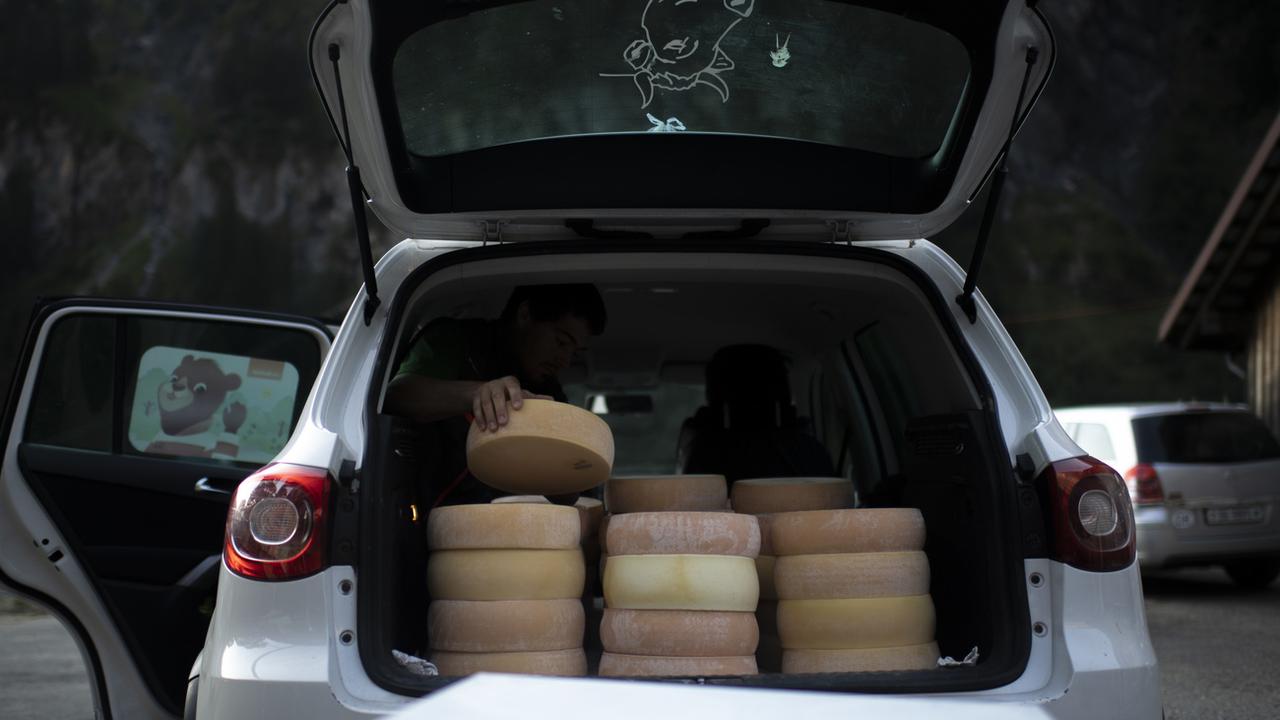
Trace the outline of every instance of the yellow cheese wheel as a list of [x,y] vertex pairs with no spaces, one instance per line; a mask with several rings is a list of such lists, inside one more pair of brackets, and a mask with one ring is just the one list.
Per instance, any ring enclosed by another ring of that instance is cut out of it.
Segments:
[[900,647],[861,649],[821,650],[787,650],[782,653],[781,665],[783,673],[818,673],[922,670],[936,668],[939,657],[939,650],[935,642]]
[[707,555],[610,555],[605,568],[603,583],[606,603],[611,608],[636,609],[703,610],[753,612],[759,598],[754,559],[736,556]]
[[934,641],[935,621],[934,607],[929,594],[903,597],[848,599],[778,600],[777,619],[779,634],[784,649],[853,649],[895,647],[928,643]]
[[443,676],[461,676],[481,672],[512,673],[563,676],[585,676],[587,672],[587,662],[585,653],[581,648],[542,652],[468,653],[437,651],[432,653],[431,658]]
[[599,675],[609,677],[660,677],[753,675],[758,672],[754,655],[734,657],[673,657],[630,655],[606,652],[601,655]]
[[433,550],[477,549],[570,549],[580,546],[580,518],[576,508],[546,504],[513,503],[509,504],[478,504],[437,507],[429,513],[427,523],[428,547]]
[[614,441],[609,427],[598,415],[569,404],[546,400],[529,399],[523,401],[523,408],[509,411],[507,424],[494,431],[482,430],[474,422],[468,434],[466,445],[468,468],[475,477],[489,486],[516,494],[557,495],[579,492],[598,486],[609,477],[614,457]]
[[759,554],[760,542],[759,524],[755,517],[725,512],[684,512],[675,511],[634,513],[615,516],[608,525],[607,546],[611,555],[681,554],[728,555],[754,557]]
[[433,600],[543,600],[581,598],[585,582],[585,567],[582,549],[575,548],[564,550],[442,550],[431,553],[428,562],[428,592]]
[[775,556],[761,555],[755,559],[760,590],[760,598],[764,600],[776,600],[778,597],[775,586],[774,575],[774,571],[776,560]]
[[581,524],[581,538],[584,543],[590,540],[596,540],[599,530],[604,518],[604,509],[603,502],[599,499],[587,497],[579,497],[574,504],[579,513]]
[[744,479],[732,483],[731,502],[735,512],[753,514],[848,508],[854,504],[854,486],[848,478],[815,477],[772,478]]
[[727,485],[723,475],[692,475],[656,476],[623,476],[610,478],[605,486],[605,505],[608,512],[615,514],[643,512],[691,511],[707,511],[716,512],[728,510]]
[[610,608],[605,610],[601,624],[601,640],[605,651],[620,654],[695,657],[744,656],[755,652],[759,636],[755,615],[747,612],[729,612],[662,610],[631,610]]
[[778,557],[773,568],[773,581],[778,597],[782,600],[887,597],[921,595],[929,593],[930,574],[928,558],[922,551],[909,552],[800,555]]
[[776,514],[771,523],[772,548],[777,556],[834,553],[887,552],[923,550],[925,538],[924,522],[919,510],[912,508],[874,508],[794,512]]
[[474,653],[551,651],[583,647],[585,616],[583,605],[580,599],[548,600],[464,601],[438,600],[430,603],[428,609],[428,641],[431,648],[437,650]]

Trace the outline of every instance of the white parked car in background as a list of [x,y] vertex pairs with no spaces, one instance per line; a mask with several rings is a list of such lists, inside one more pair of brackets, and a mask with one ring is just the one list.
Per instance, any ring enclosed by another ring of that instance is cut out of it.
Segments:
[[[1122,478],[1065,434],[1026,364],[965,270],[928,239],[959,217],[988,180],[1002,178],[1001,157],[1052,68],[1053,37],[1034,3],[1012,0],[906,2],[585,0],[476,3],[330,2],[317,23],[310,48],[316,79],[350,162],[354,201],[406,239],[373,264],[364,234],[365,282],[336,336],[307,319],[146,303],[65,300],[42,308],[33,324],[8,408],[0,489],[0,582],[61,616],[83,647],[101,718],[370,717],[440,698],[450,717],[547,715],[579,702],[566,688],[591,687],[582,698],[619,697],[634,714],[704,691],[724,716],[755,717],[766,707],[801,716],[1159,718],[1160,685],[1144,614],[1129,497]],[[431,471],[439,443],[423,428],[382,412],[386,387],[419,330],[436,318],[493,318],[514,286],[589,282],[602,292],[609,325],[561,379],[571,401],[602,409],[616,439],[615,473],[676,471],[683,420],[733,417],[704,396],[708,361],[723,347],[764,344],[790,359],[773,418],[750,448],[767,453],[775,436],[806,434],[856,487],[861,507],[917,507],[925,518],[937,644],[956,663],[920,671],[681,678],[666,683],[526,678],[496,685],[424,674],[426,621],[424,522],[444,482]],[[488,690],[517,687],[519,703]]]
[[1139,562],[1144,569],[1221,565],[1236,583],[1249,588],[1266,587],[1280,575],[1280,519],[1277,515],[1277,483],[1280,479],[1280,444],[1268,428],[1243,405],[1212,403],[1166,403],[1064,408],[1056,411],[1059,421],[1081,448],[1123,472],[1135,509]]

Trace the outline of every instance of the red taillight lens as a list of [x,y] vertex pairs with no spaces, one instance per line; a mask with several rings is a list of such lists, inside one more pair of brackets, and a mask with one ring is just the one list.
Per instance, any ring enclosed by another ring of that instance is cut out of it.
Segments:
[[1154,467],[1148,464],[1140,463],[1129,469],[1125,474],[1125,480],[1134,503],[1138,505],[1163,504],[1164,500],[1162,485]]
[[278,464],[266,467],[242,481],[236,491],[229,510],[224,547],[224,559],[230,570],[248,578],[264,580],[295,579],[316,573],[326,566],[325,544],[327,507],[330,479],[326,470],[309,467]]
[[1135,554],[1133,511],[1125,484],[1114,470],[1097,460],[1086,456],[1052,463],[1042,474],[1041,483],[1048,493],[1054,541],[1052,552],[1053,559],[1086,571],[1113,571],[1128,567],[1134,562]]

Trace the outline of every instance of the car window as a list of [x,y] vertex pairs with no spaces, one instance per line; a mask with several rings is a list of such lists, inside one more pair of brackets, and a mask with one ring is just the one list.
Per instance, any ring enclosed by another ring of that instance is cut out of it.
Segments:
[[1133,424],[1139,462],[1150,463],[1222,463],[1254,461],[1280,457],[1280,445],[1259,418],[1245,412],[1204,412],[1163,415],[1135,418]]
[[948,32],[897,13],[820,0],[761,3],[754,0],[543,0],[501,3],[481,10],[443,12],[403,41],[393,55],[391,78],[406,148],[418,156],[441,156],[529,140],[566,136],[677,131],[789,138],[912,158],[930,157],[942,144],[961,104],[970,72],[969,55],[962,43]]
[[66,316],[51,327],[23,439],[29,442],[67,448],[131,455],[144,455],[263,464],[275,456],[290,436],[320,364],[321,355],[314,337],[303,330],[194,318],[170,318],[90,313]]
[[652,387],[620,389],[591,388],[581,383],[566,384],[564,389],[569,402],[597,413],[609,426],[613,435],[615,447],[614,473],[619,475],[640,474],[662,474],[676,472],[677,450],[684,421],[694,415],[705,399],[704,386],[700,383],[665,382]]
[[1071,433],[1074,440],[1089,454],[1102,460],[1110,460],[1115,458],[1115,452],[1110,435],[1105,425],[1098,423],[1079,423]]

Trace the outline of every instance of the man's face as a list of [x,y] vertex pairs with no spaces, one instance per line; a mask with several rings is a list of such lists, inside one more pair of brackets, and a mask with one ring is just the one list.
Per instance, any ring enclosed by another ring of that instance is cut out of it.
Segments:
[[519,329],[518,349],[521,368],[527,378],[539,382],[554,380],[558,374],[569,366],[576,352],[584,348],[590,335],[589,326],[586,320],[575,315],[567,314],[554,321],[539,321],[532,318],[525,307],[519,314]]

